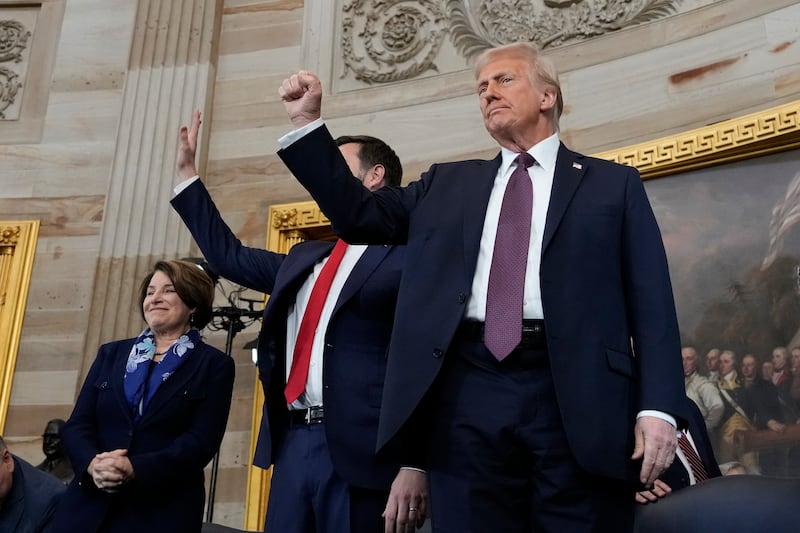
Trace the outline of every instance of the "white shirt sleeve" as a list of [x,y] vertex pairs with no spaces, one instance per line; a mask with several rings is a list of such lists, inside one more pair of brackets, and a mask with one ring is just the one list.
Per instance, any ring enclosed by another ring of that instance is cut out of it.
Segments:
[[176,197],[178,195],[190,185],[199,179],[199,175],[193,177],[183,181],[176,185],[173,190]]
[[286,148],[309,133],[324,125],[323,118],[319,118],[302,127],[294,130],[286,134],[278,139],[281,148]]
[[637,415],[637,420],[644,416],[650,416],[662,419],[670,423],[673,427],[677,429],[677,422],[675,418],[667,413],[656,410],[641,410]]

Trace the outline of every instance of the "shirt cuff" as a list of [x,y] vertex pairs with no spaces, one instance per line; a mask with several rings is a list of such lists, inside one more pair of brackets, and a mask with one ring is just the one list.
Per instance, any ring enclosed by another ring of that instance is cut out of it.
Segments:
[[176,185],[173,190],[176,197],[178,195],[190,185],[199,179],[199,174],[193,177],[183,181]]
[[306,135],[324,125],[323,118],[319,118],[302,127],[292,131],[279,138],[278,141],[282,149],[288,148],[292,144]]
[[637,420],[644,416],[650,416],[654,417],[659,418],[670,423],[673,427],[677,429],[677,422],[675,418],[667,413],[656,410],[641,410],[637,415]]
[[409,466],[402,466],[401,465],[400,470],[409,470],[419,472],[423,474],[426,474],[426,470],[420,468]]

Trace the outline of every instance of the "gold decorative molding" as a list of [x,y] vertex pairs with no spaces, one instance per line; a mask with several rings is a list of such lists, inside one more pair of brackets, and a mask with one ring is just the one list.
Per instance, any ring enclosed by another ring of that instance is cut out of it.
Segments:
[[800,146],[800,100],[678,134],[618,149],[595,154],[596,157],[606,159],[636,167],[644,179],[657,177],[792,149]]
[[4,433],[4,426],[9,405],[14,372],[18,351],[38,235],[39,220],[32,221],[0,221],[0,434]]
[[281,231],[289,229],[294,229],[301,231],[305,228],[329,225],[329,221],[313,201],[272,206],[270,209],[270,217],[273,229]]
[[267,249],[281,253],[287,253],[291,247],[298,243],[308,239],[327,240],[334,240],[329,220],[312,200],[285,204],[277,204],[270,207],[268,218],[271,222],[267,238]]
[[18,226],[7,226],[5,227],[0,227],[0,254],[5,253],[5,248],[10,248],[16,245],[19,239],[21,232],[21,228]]
[[247,487],[245,504],[244,529],[250,531],[262,531],[264,526],[266,516],[268,499],[271,481],[272,468],[262,469],[253,465],[251,460],[254,456],[261,422],[264,399],[263,390],[256,373],[253,402],[253,414],[251,431],[250,454],[251,462],[248,469]]
[[293,208],[289,209],[271,211],[272,215],[272,226],[277,229],[284,229],[294,227],[297,222],[297,210]]

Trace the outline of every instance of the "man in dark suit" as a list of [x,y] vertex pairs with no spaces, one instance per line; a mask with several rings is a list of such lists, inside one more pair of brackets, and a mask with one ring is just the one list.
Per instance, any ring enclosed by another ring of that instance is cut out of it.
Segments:
[[[517,44],[486,51],[475,66],[477,91],[486,128],[503,149],[494,161],[465,161],[432,166],[419,180],[406,187],[366,192],[348,170],[320,117],[322,91],[318,77],[304,70],[283,81],[279,91],[295,130],[281,139],[280,158],[313,196],[340,235],[349,242],[407,243],[407,264],[401,283],[390,350],[378,439],[382,453],[405,457],[427,455],[434,531],[626,531],[632,527],[635,481],[650,485],[675,457],[676,431],[686,420],[679,335],[665,253],[657,225],[636,169],[582,156],[561,145],[557,132],[562,99],[555,70],[533,45]],[[399,513],[416,513],[417,502],[409,498]],[[518,252],[521,245],[524,271],[521,277]],[[518,214],[506,216],[506,201]]]
[[39,533],[46,531],[54,514],[55,507],[66,489],[63,483],[53,476],[37,469],[25,461],[11,454],[4,440],[0,436],[0,532]]
[[[311,292],[334,248],[334,242],[308,241],[294,246],[287,255],[243,246],[223,220],[197,174],[194,161],[200,118],[196,111],[191,128],[182,127],[177,173],[181,181],[172,204],[183,219],[212,269],[227,279],[270,295],[264,314],[258,345],[258,369],[266,400],[253,464],[265,469],[274,464],[265,530],[278,533],[335,532],[373,533],[381,529],[391,487],[394,494],[412,494],[422,502],[415,523],[421,526],[425,519],[426,477],[421,470],[378,461],[375,455],[378,422],[389,341],[401,269],[404,263],[404,246],[348,246],[333,279],[313,341],[309,372],[298,398],[290,402],[285,393],[305,310],[310,307]],[[339,137],[337,152],[343,156],[365,190],[400,184],[402,164],[389,146],[372,136]],[[387,513],[387,521],[396,518]]]

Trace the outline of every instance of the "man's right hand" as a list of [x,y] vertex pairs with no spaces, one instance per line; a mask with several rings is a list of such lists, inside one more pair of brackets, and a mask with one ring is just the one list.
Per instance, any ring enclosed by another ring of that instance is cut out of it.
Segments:
[[321,108],[322,92],[320,79],[310,71],[301,70],[283,81],[278,92],[283,101],[288,117],[295,128],[300,128],[320,118],[321,114]]

